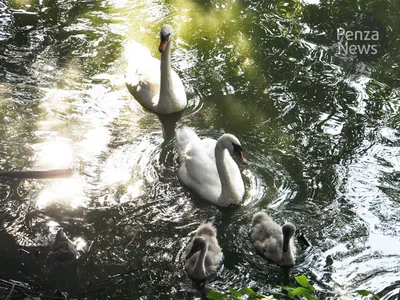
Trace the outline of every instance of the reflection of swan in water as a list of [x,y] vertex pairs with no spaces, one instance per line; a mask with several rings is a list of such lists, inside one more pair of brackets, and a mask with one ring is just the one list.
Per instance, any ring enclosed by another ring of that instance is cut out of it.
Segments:
[[161,28],[160,35],[160,43],[159,50],[161,53],[161,61],[152,57],[150,51],[146,48],[139,44],[134,43],[132,49],[129,49],[130,60],[125,80],[126,85],[130,93],[136,98],[139,103],[147,109],[157,114],[169,114],[181,111],[186,107],[187,103],[186,93],[182,81],[170,65],[172,40],[173,36],[173,28],[169,25],[165,25]]
[[222,253],[216,237],[216,230],[211,224],[203,224],[198,227],[195,235],[185,250],[185,268],[190,278],[197,280],[204,280],[211,275],[215,274],[222,259]]
[[176,162],[169,160],[169,154],[173,152],[175,148],[175,143],[171,142],[175,137],[175,131],[176,125],[180,119],[183,113],[180,112],[167,115],[156,115],[162,124],[162,128],[164,140],[161,145],[161,149],[159,157],[159,162],[164,165],[167,164],[172,165]]
[[245,190],[243,180],[239,168],[231,156],[236,155],[240,160],[244,162],[241,145],[238,139],[231,134],[223,134],[217,141],[213,139],[208,138],[200,140],[194,131],[186,127],[177,130],[176,136],[178,149],[180,153],[180,160],[181,166],[179,172],[179,177],[181,181],[192,189],[203,198],[217,205],[226,207],[232,204],[240,204],[243,198]]
[[293,266],[294,264],[296,249],[294,245],[292,237],[294,234],[296,229],[294,225],[288,222],[281,226],[274,222],[273,219],[264,212],[259,212],[254,215],[252,220],[253,230],[250,237],[252,243],[262,256],[280,266]]

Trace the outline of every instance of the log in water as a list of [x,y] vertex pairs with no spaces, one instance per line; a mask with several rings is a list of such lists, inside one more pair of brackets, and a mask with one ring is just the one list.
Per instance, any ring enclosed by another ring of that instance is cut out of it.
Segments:
[[52,170],[32,171],[0,171],[0,177],[20,178],[23,179],[41,179],[58,178],[62,178],[71,177],[72,175],[72,169],[68,168],[69,169],[56,169]]

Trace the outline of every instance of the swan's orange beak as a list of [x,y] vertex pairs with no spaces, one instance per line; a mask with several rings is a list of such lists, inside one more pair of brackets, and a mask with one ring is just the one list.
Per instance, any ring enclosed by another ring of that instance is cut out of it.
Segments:
[[240,160],[245,164],[246,164],[246,162],[242,152],[240,152],[239,155]]
[[242,152],[240,152],[239,157],[241,160],[242,161],[244,162],[245,160]]
[[242,149],[240,145],[233,143],[232,142],[233,148],[233,154],[238,157],[243,164],[246,164],[242,151]]
[[165,41],[161,41],[158,49],[160,53],[164,52],[168,42],[166,39]]
[[240,151],[239,151],[235,153],[236,155],[240,160],[243,164],[246,164],[246,162],[242,152]]

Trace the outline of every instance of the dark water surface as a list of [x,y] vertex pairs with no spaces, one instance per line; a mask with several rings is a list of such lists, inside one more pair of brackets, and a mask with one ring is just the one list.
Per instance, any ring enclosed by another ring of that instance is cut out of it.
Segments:
[[[334,299],[358,289],[368,289],[388,299],[396,299],[400,286],[400,159],[399,113],[400,89],[400,5],[398,1],[315,1],[303,3],[296,0],[278,1],[144,1],[0,0],[0,170],[25,170],[73,167],[74,176],[68,179],[28,180],[0,179],[0,279],[25,282],[37,292],[51,295],[55,289],[61,289],[73,297],[93,299],[192,299],[201,297],[184,272],[180,256],[191,234],[201,221],[214,221],[225,258],[220,273],[206,286],[222,292],[229,287],[252,287],[260,292],[277,291],[282,282],[282,271],[257,256],[247,237],[252,214],[264,208],[279,221],[289,220],[295,223],[313,245],[308,251],[299,245],[299,256],[290,276],[306,274],[318,290],[317,299]],[[178,158],[173,139],[164,140],[162,127],[157,117],[141,108],[125,88],[123,76],[130,56],[129,45],[132,41],[142,43],[157,57],[159,27],[165,23],[171,24],[175,30],[172,65],[184,81],[190,104],[177,123],[195,128],[199,135],[217,138],[224,132],[234,133],[241,140],[248,165],[240,165],[246,185],[246,196],[242,207],[222,211],[193,195],[177,179]],[[340,55],[335,32],[338,27],[353,28],[381,29],[377,55]],[[80,251],[80,258],[73,265],[53,267],[41,255],[21,254],[19,250],[47,252],[59,227],[63,229]]]

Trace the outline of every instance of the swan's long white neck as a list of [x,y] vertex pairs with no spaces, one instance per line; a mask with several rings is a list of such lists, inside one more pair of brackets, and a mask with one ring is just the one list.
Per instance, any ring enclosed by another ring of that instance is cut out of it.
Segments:
[[160,63],[161,68],[160,89],[160,98],[158,104],[158,108],[166,109],[170,108],[174,105],[173,100],[174,102],[174,96],[173,91],[174,91],[172,78],[171,63],[171,49],[172,39],[167,44],[165,49],[161,55],[161,65]]
[[225,160],[226,160],[225,156],[230,155],[227,149],[223,145],[220,138],[217,142],[215,149],[215,156],[217,169],[221,183],[221,193],[219,197],[218,201],[221,205],[228,206],[232,203],[240,203],[241,200],[239,194],[236,189],[232,180]]
[[206,255],[208,250],[208,243],[207,243],[205,248],[201,250],[197,258],[194,266],[194,270],[193,270],[195,274],[201,274],[205,277],[206,277],[205,260]]

